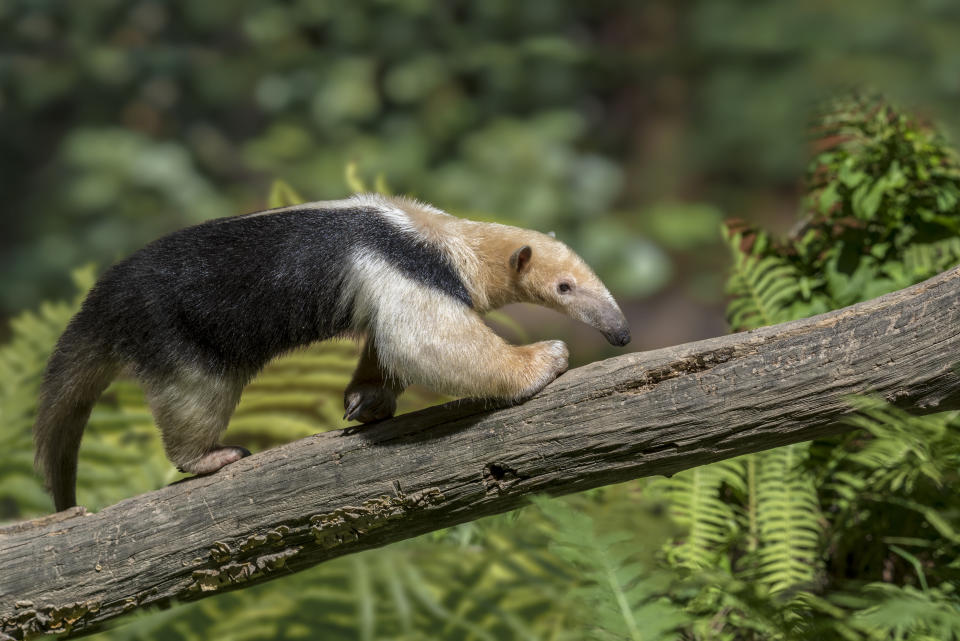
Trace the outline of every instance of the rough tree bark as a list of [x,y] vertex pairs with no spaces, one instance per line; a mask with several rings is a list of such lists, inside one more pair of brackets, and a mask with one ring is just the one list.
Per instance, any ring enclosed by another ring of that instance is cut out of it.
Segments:
[[267,580],[337,557],[517,507],[532,493],[562,494],[649,475],[666,474],[726,458],[805,440],[842,430],[849,394],[875,393],[914,411],[957,408],[960,394],[960,270],[953,270],[909,289],[814,318],[650,352],[625,355],[570,371],[528,403],[495,410],[475,402],[451,403],[370,426],[320,434],[249,457],[212,476],[193,479],[118,503],[95,514],[62,514],[0,530],[0,639],[67,630],[80,635],[129,610],[194,599]]

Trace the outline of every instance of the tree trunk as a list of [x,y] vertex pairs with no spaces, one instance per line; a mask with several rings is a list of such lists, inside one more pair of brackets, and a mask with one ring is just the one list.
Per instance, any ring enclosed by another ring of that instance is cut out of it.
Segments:
[[133,609],[195,599],[282,576],[340,556],[519,507],[530,493],[563,494],[650,475],[666,474],[723,459],[806,440],[843,430],[849,395],[874,393],[915,412],[957,408],[960,394],[960,270],[953,270],[916,286],[848,308],[808,319],[645,353],[629,354],[570,371],[524,405],[495,409],[476,401],[454,402],[372,425],[320,434],[246,458],[211,476],[191,479],[122,502],[89,516],[80,510],[0,529],[0,639],[67,631],[80,634]]

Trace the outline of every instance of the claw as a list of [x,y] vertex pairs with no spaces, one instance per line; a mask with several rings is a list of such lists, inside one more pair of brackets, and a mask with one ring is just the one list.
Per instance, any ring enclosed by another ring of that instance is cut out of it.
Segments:
[[393,415],[396,406],[395,393],[388,388],[371,384],[360,384],[352,387],[345,392],[344,401],[345,410],[343,418],[349,421],[355,420],[364,423],[369,423],[386,418]]
[[344,420],[353,420],[353,418],[356,414],[361,404],[361,397],[357,396],[357,397],[350,401],[347,407],[343,416]]

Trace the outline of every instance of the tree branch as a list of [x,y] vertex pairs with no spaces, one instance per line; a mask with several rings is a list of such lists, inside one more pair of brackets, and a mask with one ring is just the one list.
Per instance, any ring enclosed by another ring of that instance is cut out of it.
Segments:
[[194,599],[282,576],[340,556],[518,507],[532,493],[562,494],[650,475],[665,474],[846,429],[839,421],[849,412],[848,395],[874,393],[916,412],[960,407],[960,270],[953,270],[909,289],[814,318],[650,352],[624,355],[570,371],[534,399],[515,407],[492,409],[476,402],[455,402],[368,426],[320,434],[249,457],[209,477],[191,479],[108,507],[95,515],[60,515],[0,530],[0,639],[69,630],[80,635],[132,609]]

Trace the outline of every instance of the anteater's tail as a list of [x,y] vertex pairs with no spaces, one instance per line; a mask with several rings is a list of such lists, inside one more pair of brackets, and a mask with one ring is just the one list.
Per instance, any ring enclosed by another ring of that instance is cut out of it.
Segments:
[[103,348],[98,347],[98,343],[85,337],[76,322],[72,322],[60,339],[48,363],[41,387],[36,423],[34,427],[35,465],[45,478],[47,488],[52,492],[57,512],[76,505],[76,481],[78,452],[83,432],[94,404],[117,373],[117,364]]

